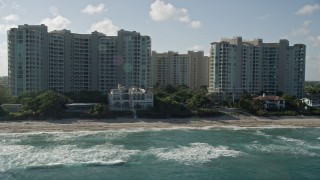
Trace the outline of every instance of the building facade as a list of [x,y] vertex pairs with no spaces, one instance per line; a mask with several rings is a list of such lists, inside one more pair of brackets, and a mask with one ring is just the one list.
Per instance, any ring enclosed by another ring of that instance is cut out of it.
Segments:
[[320,96],[318,95],[306,95],[305,97],[300,100],[308,106],[306,107],[307,109],[311,107],[314,108],[320,109]]
[[252,99],[254,100],[258,100],[262,102],[263,104],[264,109],[269,110],[274,110],[279,109],[277,110],[284,109],[285,109],[285,99],[281,97],[273,95],[266,96],[263,92],[263,94],[262,96],[258,96]]
[[304,93],[305,69],[306,46],[302,44],[297,44],[290,46],[288,40],[280,40],[279,43],[263,43],[262,39],[258,39],[251,41],[242,41],[242,37],[237,37],[230,39],[224,39],[220,42],[215,42],[211,43],[211,47],[209,65],[209,92],[220,94],[223,98],[237,96],[245,92],[254,93],[265,92],[270,95],[275,95],[280,92],[290,94],[298,97],[302,97]]
[[127,88],[123,86],[118,85],[118,89],[111,89],[109,95],[108,102],[109,100],[109,106],[111,110],[128,110],[141,109],[145,109],[152,108],[153,106],[153,93],[144,89],[135,87]]
[[13,28],[8,31],[8,78],[9,88],[10,92],[14,95],[20,95],[25,92],[41,91],[48,88],[48,77],[46,76],[48,67],[48,40],[47,27],[44,25],[19,25],[18,28]]
[[186,54],[180,54],[176,52],[171,51],[164,53],[158,53],[154,51],[152,53],[152,62],[153,84],[156,85],[164,85],[162,86],[169,85],[176,86],[183,85],[187,86],[191,89],[195,89],[200,87],[204,85],[207,86],[208,84],[208,57],[205,57],[203,51],[196,52],[190,51]]
[[21,25],[16,28],[11,28],[8,32],[8,54],[9,86],[10,90],[13,95],[20,95],[26,92],[31,92],[45,90],[54,90],[58,92],[64,92],[87,91],[98,90],[106,94],[119,83],[129,87],[134,86],[143,88],[147,88],[151,86],[151,40],[149,36],[143,36],[139,33],[121,30],[118,32],[118,36],[110,36],[97,32],[93,32],[90,34],[80,34],[72,33],[68,30],[63,30],[48,32],[46,25]]
[[134,86],[146,89],[147,88],[152,86],[151,62],[151,38],[148,36],[141,36],[140,33],[134,31],[132,32],[126,31],[121,29],[118,33],[118,55],[123,59],[123,63],[120,67],[118,74],[118,82],[128,87]]

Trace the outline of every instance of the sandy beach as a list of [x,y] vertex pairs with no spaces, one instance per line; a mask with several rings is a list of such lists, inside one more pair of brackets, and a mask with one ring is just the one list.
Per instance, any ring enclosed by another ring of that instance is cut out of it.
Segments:
[[74,131],[99,131],[110,130],[133,129],[140,129],[185,128],[201,128],[246,127],[320,127],[320,117],[305,117],[301,116],[287,117],[258,117],[250,115],[236,114],[231,113],[226,115],[210,118],[205,118],[165,119],[143,119],[139,118],[135,119],[131,118],[103,119],[92,119],[88,120],[82,119],[65,119],[59,120],[15,121],[4,121],[0,122],[0,133],[14,133],[37,132],[52,132],[63,131],[67,132]]

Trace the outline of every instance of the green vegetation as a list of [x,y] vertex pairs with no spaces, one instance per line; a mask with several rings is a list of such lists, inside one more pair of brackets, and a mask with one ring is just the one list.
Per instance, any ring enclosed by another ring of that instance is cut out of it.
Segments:
[[[0,115],[1,119],[38,119],[53,118],[57,119],[62,118],[105,118],[128,117],[133,117],[132,111],[112,111],[108,108],[107,101],[107,96],[98,91],[84,91],[60,94],[54,91],[37,92],[24,94],[18,97],[11,97],[6,87],[0,85],[0,104],[5,103],[9,103],[24,104],[24,111],[20,113],[9,113],[0,108]],[[216,109],[214,104],[219,98],[207,92],[205,85],[197,90],[191,90],[185,86],[158,86],[154,88],[154,107],[146,110],[138,109],[136,113],[139,118],[169,118],[204,117],[222,115]],[[281,95],[286,101],[286,110],[265,110],[263,102],[256,100],[252,100],[253,96],[248,93],[243,93],[241,97],[237,100],[230,98],[226,98],[222,103],[223,106],[240,108],[250,113],[260,116],[282,116],[305,115],[320,115],[320,109],[309,108],[297,98],[293,96],[279,92],[278,95]],[[98,103],[96,106],[86,112],[66,112],[65,103]],[[320,88],[320,84],[312,83],[305,87],[307,89],[311,87],[316,88]],[[317,92],[315,89],[313,92]]]
[[0,117],[4,117],[8,115],[9,113],[1,108],[1,105],[0,108]]
[[34,98],[27,98],[25,99],[24,110],[24,114],[31,116],[35,116],[46,117],[50,116],[51,117],[59,117],[63,113],[65,108],[65,104],[69,103],[70,101],[67,97],[58,93],[52,91],[48,91],[43,93],[42,93]]
[[282,98],[285,100],[285,104],[286,108],[281,110],[265,110],[262,102],[258,100],[253,100],[250,94],[244,93],[241,97],[238,103],[235,104],[235,106],[240,107],[238,108],[244,109],[253,114],[260,116],[285,116],[306,115],[320,115],[319,110],[311,108],[306,108],[306,104],[304,103],[299,99],[294,96],[292,96],[288,94],[282,94]]
[[73,103],[105,103],[107,99],[107,95],[103,95],[100,91],[81,91],[77,92],[67,92],[63,94],[73,101]]
[[186,86],[180,86],[176,87],[170,86],[162,86],[154,88],[154,109],[142,110],[137,111],[138,117],[153,118],[180,118],[196,116],[202,117],[207,116],[221,115],[214,109],[212,109],[213,105],[213,96],[207,93],[206,87],[203,87],[198,90],[193,91],[189,90]]
[[[132,117],[132,111],[110,111],[107,107],[107,96],[97,91],[83,91],[79,92],[71,93],[60,94],[54,91],[46,91],[40,92],[26,93],[18,97],[13,97],[6,93],[1,93],[0,95],[1,103],[12,103],[23,104],[24,107],[23,112],[15,113],[9,113],[1,109],[0,110],[0,115],[1,119],[10,120],[42,119],[53,118],[57,119],[62,118],[105,118],[128,117]],[[96,106],[87,112],[67,112],[66,109],[65,104],[74,103],[98,103]]]
[[0,76],[0,86],[5,87],[9,86],[8,85],[8,77],[6,76]]
[[3,86],[0,86],[0,105],[6,103],[10,102],[12,97],[11,97],[9,92],[7,88]]
[[318,81],[307,81],[305,84],[305,93],[312,95],[320,94],[320,82]]

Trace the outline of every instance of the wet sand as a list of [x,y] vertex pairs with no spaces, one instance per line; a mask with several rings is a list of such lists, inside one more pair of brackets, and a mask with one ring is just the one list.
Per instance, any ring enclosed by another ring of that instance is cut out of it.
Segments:
[[301,116],[285,117],[258,117],[250,115],[236,114],[226,114],[226,115],[210,118],[196,118],[174,119],[143,119],[139,118],[135,119],[131,118],[103,119],[92,119],[88,120],[80,119],[45,120],[29,121],[4,121],[0,122],[0,133],[14,133],[37,132],[52,132],[63,131],[67,132],[74,131],[99,131],[110,130],[133,129],[178,128],[206,128],[251,127],[320,127],[320,117],[305,117]]

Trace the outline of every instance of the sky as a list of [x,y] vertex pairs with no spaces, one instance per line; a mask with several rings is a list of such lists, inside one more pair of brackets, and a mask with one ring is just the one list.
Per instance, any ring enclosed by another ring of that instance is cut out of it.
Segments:
[[189,50],[203,50],[207,56],[210,50],[210,43],[219,41],[223,38],[230,38],[240,36],[247,41],[262,37],[263,42],[277,42],[281,39],[288,39],[291,45],[302,43],[307,46],[306,65],[306,80],[313,80],[320,81],[320,0],[213,0],[0,0],[0,76],[7,76],[8,72],[7,61],[7,30],[18,25],[26,24],[35,25],[44,24],[48,26],[49,31],[54,30],[67,29],[74,33],[90,33],[96,30],[109,35],[116,35],[118,30],[122,29],[130,31],[137,31],[152,38],[152,50],[159,52],[175,51],[181,53],[185,53]]

